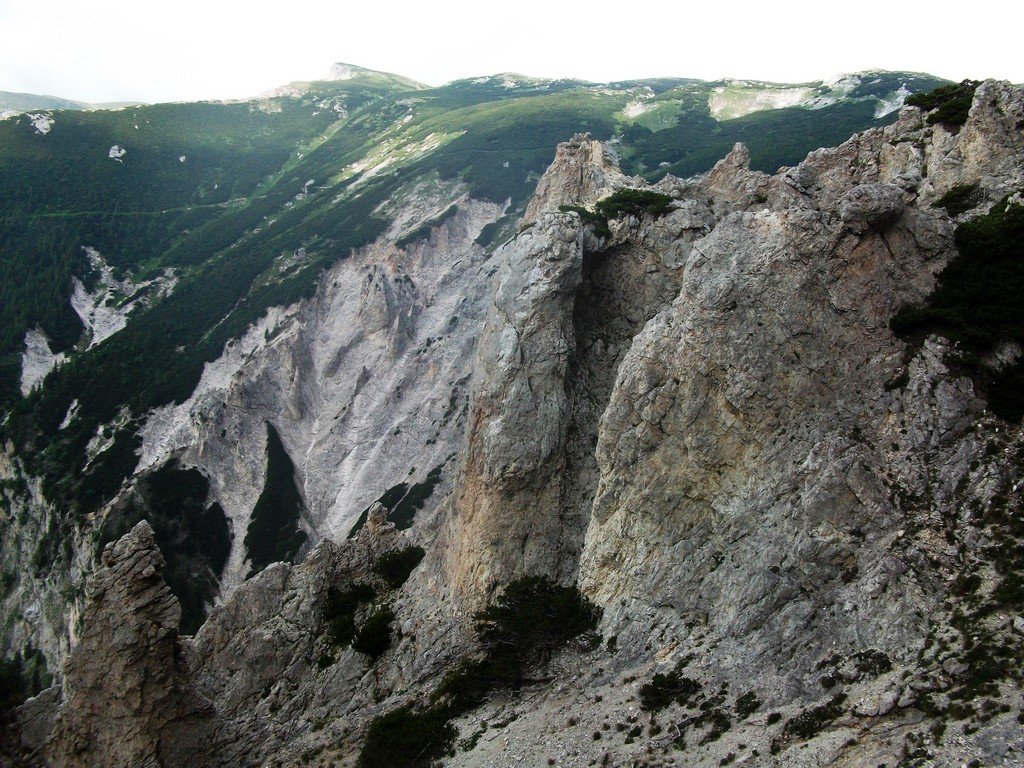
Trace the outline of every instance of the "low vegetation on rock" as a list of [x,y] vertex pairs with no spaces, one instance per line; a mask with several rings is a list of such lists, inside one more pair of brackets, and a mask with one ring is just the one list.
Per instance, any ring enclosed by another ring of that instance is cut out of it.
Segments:
[[936,288],[923,305],[902,308],[893,318],[890,326],[897,333],[906,337],[936,330],[960,344],[961,354],[958,362],[978,378],[994,412],[1008,421],[1019,422],[1024,414],[1024,361],[1018,360],[997,369],[987,364],[983,358],[1003,342],[1024,343],[1024,304],[1020,300],[1024,287],[1024,205],[1003,199],[986,214],[959,225],[955,232],[955,242],[959,253],[940,274]]
[[626,188],[618,190],[608,197],[596,203],[594,212],[577,205],[563,205],[558,207],[561,212],[576,212],[585,223],[592,226],[596,235],[607,238],[610,234],[608,222],[628,215],[641,218],[647,215],[657,218],[666,214],[672,210],[672,198],[667,195],[648,190]]
[[396,617],[393,611],[388,605],[376,610],[368,616],[359,629],[352,641],[353,649],[376,661],[392,645],[392,623]]
[[250,577],[271,563],[280,561],[291,562],[306,539],[306,533],[299,528],[298,522],[304,507],[295,481],[294,466],[275,428],[267,422],[267,464],[264,488],[254,508],[244,542],[251,564]]
[[393,590],[402,586],[422,560],[425,554],[424,548],[417,546],[411,545],[402,549],[388,552],[380,556],[372,566],[372,571],[383,579]]
[[932,205],[936,208],[944,208],[951,217],[955,217],[973,208],[984,200],[984,195],[978,184],[959,184],[951,188]]
[[343,648],[349,646],[356,634],[356,613],[361,605],[367,604],[376,597],[376,592],[370,584],[356,583],[345,588],[329,587],[322,611],[322,618],[326,626],[326,631],[329,642],[334,646]]
[[917,107],[929,113],[927,118],[928,124],[940,124],[956,130],[966,122],[973,100],[974,94],[981,82],[965,78],[961,83],[942,86],[930,92],[914,94],[907,98],[906,104]]
[[456,735],[450,721],[480,704],[491,691],[501,688],[515,689],[524,684],[529,668],[545,665],[553,653],[573,640],[593,633],[602,613],[574,588],[559,585],[544,577],[526,577],[510,584],[495,603],[475,615],[476,635],[485,655],[480,659],[465,659],[446,678],[429,704],[420,708],[407,705],[377,718],[370,724],[359,761],[360,768],[422,767],[451,749]]

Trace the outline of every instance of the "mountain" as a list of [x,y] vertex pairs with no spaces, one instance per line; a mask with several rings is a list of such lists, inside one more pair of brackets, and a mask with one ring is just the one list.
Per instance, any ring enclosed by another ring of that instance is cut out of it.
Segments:
[[26,112],[56,110],[79,110],[112,109],[138,105],[138,102],[118,102],[95,104],[45,95],[14,92],[0,91],[0,119],[2,119]]
[[918,75],[873,73],[810,86],[664,80],[597,85],[499,75],[434,87],[342,66],[333,80],[296,84],[249,102],[161,105],[105,113],[53,112],[46,134],[23,117],[2,122],[6,358],[3,549],[6,679],[17,694],[49,688],[10,716],[9,760],[67,765],[287,764],[460,765],[632,763],[864,765],[919,760],[1010,765],[1019,742],[1019,530],[1020,424],[1016,267],[1024,167],[1024,95],[1004,83],[967,83],[914,98],[920,109],[887,110],[907,92],[941,84]]

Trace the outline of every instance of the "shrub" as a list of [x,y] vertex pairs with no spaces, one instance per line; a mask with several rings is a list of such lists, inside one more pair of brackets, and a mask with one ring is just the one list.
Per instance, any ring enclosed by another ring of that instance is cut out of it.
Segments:
[[684,707],[693,695],[697,693],[701,687],[700,683],[690,678],[680,676],[678,672],[674,671],[666,674],[655,674],[650,682],[643,685],[640,691],[641,708],[646,711],[657,711],[665,708],[674,701]]
[[295,481],[294,466],[275,428],[267,421],[267,465],[264,487],[254,507],[244,541],[251,562],[250,577],[262,570],[272,562],[284,561],[291,562],[308,536],[297,526],[304,506]]
[[375,661],[392,645],[392,623],[395,617],[393,610],[386,606],[377,610],[368,617],[358,631],[352,642],[353,649],[368,656]]
[[600,237],[609,237],[610,231],[606,218],[599,214],[588,210],[582,206],[572,205],[559,205],[559,211],[564,212],[574,212],[578,214],[584,223],[593,226],[595,234]]
[[125,502],[115,505],[101,526],[96,550],[98,555],[106,543],[117,540],[142,519],[148,520],[154,531],[157,544],[165,560],[162,576],[181,604],[180,632],[193,635],[205,621],[208,605],[212,603],[219,589],[219,580],[230,554],[231,537],[226,516],[218,503],[207,504],[209,481],[197,469],[184,467],[174,458],[160,467],[147,472],[140,477],[136,485],[137,493],[128,496]]
[[[436,485],[440,482],[443,465],[439,465],[431,470],[422,481],[411,486],[404,482],[391,487],[378,498],[375,503],[380,503],[388,510],[387,518],[399,531],[411,527],[416,513],[421,510],[431,496]],[[365,508],[348,534],[349,539],[354,538],[366,523],[371,505]]]
[[792,736],[803,739],[809,739],[813,737],[834,720],[841,715],[843,711],[841,705],[846,699],[846,694],[837,694],[828,703],[807,709],[788,721],[783,728],[783,735]]
[[409,546],[401,550],[397,550],[386,553],[378,558],[372,567],[373,572],[377,573],[391,588],[396,589],[402,586],[424,557],[425,551],[420,546]]
[[454,707],[461,711],[471,709],[482,703],[490,692],[496,688],[516,688],[522,683],[523,667],[516,659],[506,657],[486,658],[479,660],[464,660],[444,678],[438,692],[442,696],[448,697]]
[[938,277],[937,286],[924,305],[904,307],[892,318],[890,326],[899,336],[936,330],[959,342],[967,355],[963,362],[977,376],[994,412],[1008,421],[1019,421],[1024,413],[1024,396],[1019,386],[1024,379],[1024,363],[1019,361],[998,371],[987,369],[977,360],[1003,339],[1024,342],[1024,304],[1019,300],[1024,288],[1024,205],[1011,205],[1004,199],[988,213],[959,225],[954,235],[958,253]]
[[563,205],[558,207],[561,212],[576,212],[585,223],[593,226],[595,234],[601,237],[608,237],[610,233],[608,222],[626,215],[631,215],[642,218],[646,213],[658,218],[671,210],[672,198],[666,195],[648,190],[632,189],[620,189],[608,197],[598,202],[593,212],[583,207],[574,205]]
[[960,184],[952,187],[931,206],[935,208],[944,208],[951,217],[955,217],[973,208],[983,200],[984,196],[978,184]]
[[52,679],[47,669],[46,659],[40,651],[29,644],[24,648],[24,654],[16,653],[13,659],[0,659],[0,723],[9,712],[29,698],[36,695],[51,685]]
[[451,748],[458,732],[449,722],[452,714],[447,707],[436,706],[417,712],[407,705],[374,719],[369,726],[358,763],[359,768],[419,768],[430,764],[433,759],[442,755]]
[[639,218],[649,214],[657,218],[671,211],[672,198],[666,195],[652,191],[626,188],[618,190],[610,196],[598,202],[595,207],[596,213],[602,216],[607,220],[615,219],[625,215],[632,215]]
[[875,677],[892,670],[893,666],[891,661],[885,653],[876,649],[868,649],[868,650],[857,652],[851,657],[859,674]]
[[448,220],[456,215],[459,209],[457,204],[453,204],[447,209],[436,217],[425,222],[395,242],[396,247],[404,249],[413,244],[428,238],[433,230],[439,227]]
[[737,699],[735,707],[735,711],[739,717],[745,719],[758,710],[761,704],[755,692],[751,691],[744,694]]
[[22,666],[20,657],[13,660],[0,659],[0,719],[24,701],[26,697],[25,684],[22,673]]
[[507,656],[529,661],[531,656],[544,663],[549,659],[553,651],[567,642],[595,628],[601,616],[601,611],[581,595],[577,589],[558,585],[544,577],[525,577],[509,585],[495,604],[476,614],[476,632],[483,647],[491,657]]
[[480,660],[463,660],[443,681],[431,706],[419,712],[407,706],[377,718],[371,723],[359,762],[360,768],[424,766],[450,748],[455,736],[450,720],[477,706],[497,687],[514,688],[522,684],[527,667],[536,660],[544,664],[555,649],[595,628],[602,612],[573,588],[560,586],[544,577],[528,577],[509,584],[495,604],[475,614],[476,630],[486,655]]
[[360,582],[343,589],[329,587],[322,613],[322,617],[327,626],[327,636],[332,645],[339,647],[347,647],[356,635],[355,615],[360,605],[372,601],[376,594],[372,586]]
[[980,81],[965,79],[961,83],[942,86],[928,93],[911,95],[907,99],[905,104],[918,107],[929,114],[927,120],[930,125],[940,123],[951,128],[958,128],[966,122],[976,89],[980,85]]

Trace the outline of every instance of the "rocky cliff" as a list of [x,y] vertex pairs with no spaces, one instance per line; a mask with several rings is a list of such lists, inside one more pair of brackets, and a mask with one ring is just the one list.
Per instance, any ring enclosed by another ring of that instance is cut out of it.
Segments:
[[[459,736],[440,762],[451,766],[558,765],[1024,765],[1019,660],[1022,644],[1020,489],[1024,456],[1021,427],[993,415],[950,341],[933,333],[909,342],[894,336],[889,321],[903,305],[923,302],[956,252],[954,228],[1024,187],[1024,93],[992,81],[981,84],[962,128],[929,123],[918,109],[771,176],[753,171],[740,144],[707,175],[646,185],[619,172],[611,149],[582,136],[560,146],[515,236],[491,255],[472,243],[490,210],[468,198],[429,243],[397,248],[397,230],[325,275],[315,299],[273,314],[211,367],[192,400],[149,417],[142,463],[175,453],[207,470],[230,518],[242,525],[262,475],[264,421],[276,424],[312,506],[306,525],[323,539],[299,565],[277,564],[244,581],[244,555],[233,554],[234,588],[193,638],[177,637],[174,601],[160,584],[158,554],[144,525],[109,547],[94,578],[63,684],[20,707],[8,727],[23,751],[9,760],[31,764],[355,765],[370,724],[408,704],[430,712],[442,682],[476,646],[470,614],[523,575],[575,585],[603,611],[597,642],[569,646],[529,678],[447,714]],[[408,465],[412,480],[440,465],[444,479],[404,531],[353,477]],[[614,216],[602,222],[583,209],[627,186],[666,195],[669,209]],[[361,631],[390,610],[390,644],[379,653],[337,641],[347,622]],[[387,578],[389,558],[416,544],[426,552],[399,580]],[[971,207],[954,218],[935,204],[965,185],[973,189]],[[449,204],[421,193],[424,220]],[[103,676],[84,662],[99,658],[113,671]],[[423,412],[442,414],[427,432]]]

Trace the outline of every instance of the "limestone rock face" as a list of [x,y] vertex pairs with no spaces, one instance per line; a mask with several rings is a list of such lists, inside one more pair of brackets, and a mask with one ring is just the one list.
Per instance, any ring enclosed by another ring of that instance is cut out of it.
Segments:
[[[906,363],[904,346],[887,327],[899,307],[925,298],[937,272],[954,253],[949,220],[930,207],[923,180],[946,130],[925,127],[914,109],[893,126],[860,134],[838,148],[812,152],[804,163],[768,180],[763,210],[733,210],[692,247],[675,301],[645,324],[623,360],[601,422],[596,458],[601,472],[580,565],[580,583],[606,610],[606,621],[640,641],[652,628],[636,624],[637,613],[670,623],[678,637],[694,634],[678,624],[699,625],[720,651],[724,675],[740,677],[753,666],[777,690],[799,685],[797,670],[833,646],[877,647],[894,654],[910,654],[926,633],[936,596],[924,585],[928,580],[893,533],[919,524],[903,499],[904,490],[929,488],[943,514],[957,516],[966,504],[984,504],[992,489],[968,469],[985,459],[975,426],[985,411],[969,380],[951,375],[943,363],[942,341],[934,339]],[[979,91],[969,122],[943,156],[970,154],[943,183],[965,183],[983,167],[990,169],[986,189],[1003,189],[1023,168],[1024,152],[1009,150],[999,115],[1016,114],[1019,93],[990,84]],[[739,203],[759,180],[742,176],[742,161],[716,167],[716,174],[731,167],[739,184],[722,186]],[[788,640],[798,628],[800,651]],[[903,376],[906,388],[891,384]]]
[[[143,446],[139,469],[158,465],[172,455],[201,469],[211,480],[212,494],[228,515],[236,535],[221,587],[225,595],[241,583],[249,569],[242,541],[266,475],[266,423],[274,425],[295,467],[298,487],[307,513],[301,522],[312,546],[323,539],[344,540],[364,510],[396,484],[422,482],[434,470],[441,476],[435,492],[440,500],[450,489],[456,473],[454,458],[460,449],[475,345],[489,302],[493,259],[473,242],[483,227],[500,216],[499,206],[462,196],[456,188],[412,189],[396,211],[393,231],[365,249],[339,261],[322,276],[318,292],[306,302],[272,310],[207,368],[194,394],[182,404],[156,409],[142,428]],[[394,243],[399,235],[455,204],[459,211],[431,236],[398,249]]]
[[142,522],[117,542],[107,545],[102,556],[102,566],[91,578],[82,621],[83,631],[65,669],[64,700],[44,753],[54,766],[161,766],[216,765],[215,746],[209,739],[213,714],[210,703],[198,695],[189,683],[186,654],[177,634],[181,608],[159,573],[164,564],[148,523]]
[[542,213],[557,210],[559,205],[574,205],[590,207],[596,202],[621,187],[638,184],[639,180],[631,179],[622,173],[613,155],[607,146],[585,134],[578,134],[569,141],[559,145],[553,162],[538,183],[534,196],[528,206],[520,224],[524,226],[535,222]]
[[862,232],[870,228],[880,228],[893,223],[902,214],[904,207],[903,190],[896,185],[888,184],[866,184],[853,187],[842,202],[839,211],[841,220],[853,231]]
[[977,88],[967,123],[954,135],[940,126],[932,130],[928,149],[927,178],[937,197],[956,184],[978,184],[993,198],[998,199],[1004,195],[1018,191],[1024,183],[1024,174],[1020,166],[1019,157],[1024,148],[1024,133],[1020,130],[1024,119],[1024,94],[1017,88],[1006,82],[987,80]]
[[563,469],[563,454],[569,411],[564,381],[575,342],[572,319],[575,296],[581,280],[582,236],[576,215],[548,213],[498,253],[502,265],[496,280],[494,300],[478,345],[465,457],[448,532],[445,569],[458,593],[484,595],[514,574],[547,572],[558,537],[559,478]]

